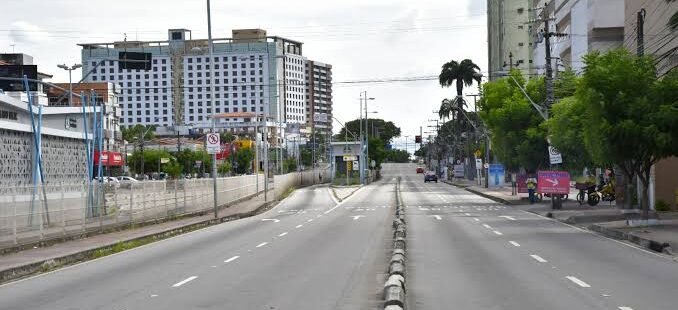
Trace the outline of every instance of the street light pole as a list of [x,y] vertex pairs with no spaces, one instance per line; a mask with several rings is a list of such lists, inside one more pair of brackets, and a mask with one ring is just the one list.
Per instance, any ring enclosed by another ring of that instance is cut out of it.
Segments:
[[[213,43],[211,29],[211,9],[210,0],[207,0],[207,13],[208,33],[209,63],[210,67],[209,71],[210,89],[210,97],[212,113],[217,110],[214,103],[214,86],[212,82],[214,75]],[[217,185],[217,174],[216,157],[216,153],[212,155],[212,170],[213,192],[213,196],[214,218],[217,219],[218,217],[218,208]],[[215,133],[216,131],[216,118],[212,116],[212,132]]]
[[72,106],[73,95],[72,76],[72,71],[82,67],[82,65],[80,64],[74,64],[73,66],[69,67],[64,64],[60,64],[62,65],[57,65],[57,67],[68,71],[69,77],[69,101],[68,99],[69,106]]

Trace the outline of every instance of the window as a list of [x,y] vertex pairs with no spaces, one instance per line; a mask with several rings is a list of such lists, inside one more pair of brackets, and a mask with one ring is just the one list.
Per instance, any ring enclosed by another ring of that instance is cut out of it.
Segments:
[[162,64],[166,64],[166,59],[162,59]]

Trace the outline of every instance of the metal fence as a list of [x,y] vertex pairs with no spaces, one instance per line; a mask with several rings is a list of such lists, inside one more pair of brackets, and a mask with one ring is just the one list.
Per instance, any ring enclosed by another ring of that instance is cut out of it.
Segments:
[[[82,235],[88,232],[117,228],[145,222],[204,212],[212,212],[214,204],[212,179],[194,179],[188,180],[147,181],[130,183],[95,183],[90,186],[86,184],[55,184],[42,186],[36,189],[32,186],[21,186],[0,188],[0,249],[36,242]],[[218,205],[223,206],[264,191],[265,185],[264,175],[260,175],[258,185],[256,174],[217,179]],[[314,170],[275,176],[268,186],[274,197],[278,198],[292,186],[308,185],[330,181],[329,169]]]

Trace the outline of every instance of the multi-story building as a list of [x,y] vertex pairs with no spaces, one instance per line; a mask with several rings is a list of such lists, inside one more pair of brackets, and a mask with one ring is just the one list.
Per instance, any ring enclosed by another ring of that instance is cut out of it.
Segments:
[[527,74],[532,62],[530,50],[531,42],[529,32],[529,18],[530,0],[487,0],[488,52],[488,60],[489,76],[491,80],[501,76],[507,71],[511,69],[518,69]]
[[221,131],[225,130],[237,133],[248,133],[254,129],[255,115],[267,116],[267,126],[271,127],[270,133],[280,132],[279,138],[288,123],[306,124],[306,112],[305,59],[302,53],[302,43],[284,38],[267,36],[265,30],[257,29],[232,30],[232,38],[215,38],[213,46],[214,68],[210,69],[208,39],[192,39],[190,29],[169,29],[169,39],[162,41],[124,41],[108,43],[92,43],[82,44],[83,75],[88,82],[105,81],[118,84],[121,89],[120,103],[122,111],[121,124],[125,126],[141,125],[157,125],[167,128],[170,134],[176,134],[177,128],[187,126],[203,131],[214,126]]
[[[122,135],[120,129],[120,120],[122,115],[118,101],[120,96],[120,92],[119,87],[112,83],[102,82],[95,83],[85,83],[73,84],[73,93],[78,94],[83,94],[90,99],[93,91],[95,103],[97,107],[103,107],[103,131],[104,136],[103,141],[105,150],[114,151],[118,152],[123,144]],[[55,87],[50,87],[47,92],[48,102],[51,107],[65,106],[82,107],[82,101],[79,96],[73,96],[71,104],[68,95],[69,83],[54,83]]]
[[307,128],[311,128],[315,132],[324,136],[332,135],[332,66],[324,63],[308,60],[306,64],[305,72],[307,89],[306,94],[307,105],[306,110]]
[[678,26],[674,18],[672,26],[672,18],[678,11],[678,1],[655,1],[633,0],[625,0],[624,46],[630,51],[636,53],[638,49],[638,29],[637,25],[639,12],[644,9],[643,38],[644,46],[643,53],[646,55],[651,55],[657,59],[657,65],[658,73],[661,77],[670,70],[678,66],[678,43],[674,41],[678,33]]

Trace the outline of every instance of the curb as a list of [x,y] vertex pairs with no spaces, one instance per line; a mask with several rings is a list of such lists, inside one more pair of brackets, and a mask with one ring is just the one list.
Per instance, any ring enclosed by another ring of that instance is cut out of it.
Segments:
[[383,287],[383,298],[384,300],[383,309],[388,310],[401,310],[405,308],[406,290],[406,268],[405,264],[406,260],[406,229],[404,209],[400,195],[400,190],[399,188],[401,179],[399,176],[395,185],[396,205],[395,217],[393,221],[393,252],[392,257],[389,263],[388,273],[389,275]]
[[668,243],[649,239],[621,231],[611,229],[597,224],[593,224],[586,227],[590,230],[598,233],[609,238],[614,239],[628,241],[637,245],[641,247],[655,252],[662,253],[670,255],[674,255],[672,250]]
[[519,203],[515,203],[511,201],[501,198],[497,197],[472,189],[467,186],[460,185],[447,181],[443,181],[443,183],[449,184],[465,190],[483,197],[497,202],[509,205],[519,205]]
[[39,260],[25,265],[13,267],[5,270],[0,270],[0,284],[3,284],[33,275],[54,270],[63,267],[85,261],[95,258],[95,252],[103,250],[109,250],[116,245],[122,242],[129,242],[138,241],[150,238],[153,239],[151,243],[196,230],[223,223],[254,216],[269,210],[280,201],[274,200],[262,204],[254,210],[248,212],[229,215],[215,219],[211,219],[189,224],[184,226],[171,228],[164,231],[149,234],[125,240],[122,240],[62,256]]

